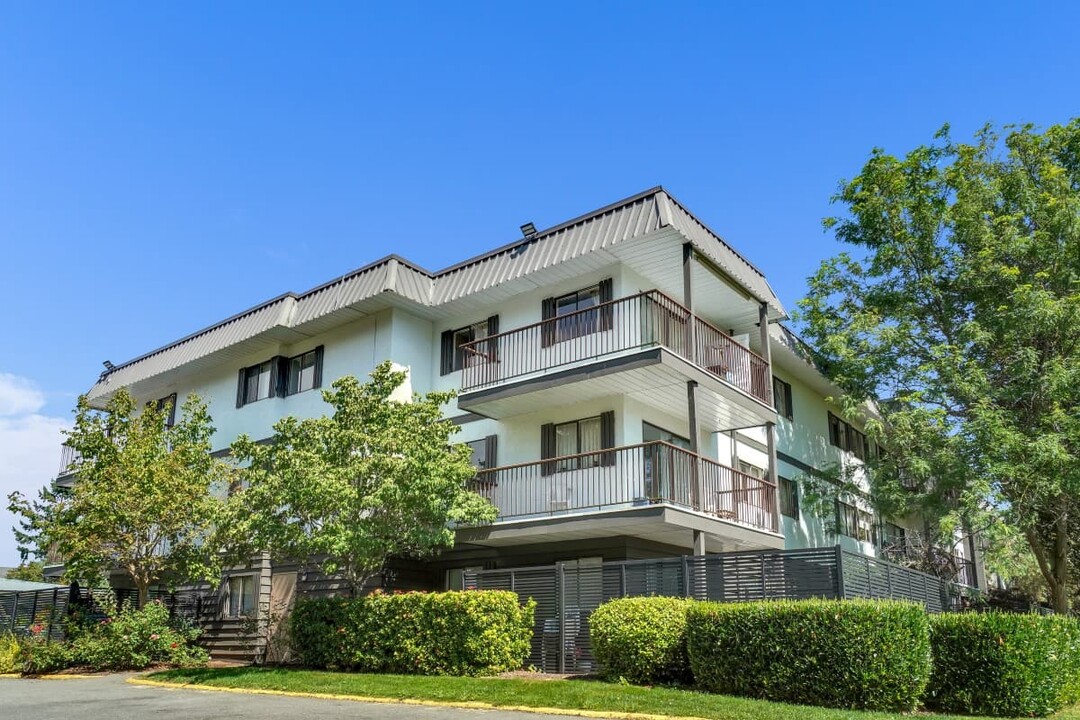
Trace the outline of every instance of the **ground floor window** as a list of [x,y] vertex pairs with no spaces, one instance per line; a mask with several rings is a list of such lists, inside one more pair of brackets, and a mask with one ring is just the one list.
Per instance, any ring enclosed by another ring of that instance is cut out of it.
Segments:
[[256,575],[239,575],[228,577],[227,584],[226,605],[224,615],[228,617],[247,617],[255,615],[256,605]]
[[780,510],[783,515],[798,520],[799,514],[798,486],[794,481],[780,476],[778,489],[780,494],[779,499]]

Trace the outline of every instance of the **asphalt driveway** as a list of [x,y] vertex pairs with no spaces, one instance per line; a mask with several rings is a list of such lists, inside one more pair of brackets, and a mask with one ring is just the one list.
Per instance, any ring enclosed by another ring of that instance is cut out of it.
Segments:
[[0,678],[0,716],[5,720],[147,720],[156,716],[173,720],[220,720],[224,718],[262,720],[340,720],[402,720],[406,718],[421,720],[566,720],[557,716],[487,710],[472,710],[396,704],[387,704],[165,688],[130,684],[125,681],[132,675],[104,675],[86,678],[36,680]]

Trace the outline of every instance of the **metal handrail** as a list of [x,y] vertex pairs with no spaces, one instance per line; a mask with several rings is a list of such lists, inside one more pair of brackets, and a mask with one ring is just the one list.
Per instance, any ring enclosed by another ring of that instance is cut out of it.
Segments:
[[481,338],[460,345],[466,359],[461,382],[463,392],[491,386],[519,377],[650,345],[661,345],[713,375],[765,403],[771,403],[771,375],[766,360],[659,290],[653,289]]
[[570,512],[587,512],[660,503],[674,505],[770,531],[777,530],[776,489],[775,483],[739,471],[666,442],[654,441],[514,464],[479,471],[473,485],[476,491],[497,506],[500,519],[553,516]]

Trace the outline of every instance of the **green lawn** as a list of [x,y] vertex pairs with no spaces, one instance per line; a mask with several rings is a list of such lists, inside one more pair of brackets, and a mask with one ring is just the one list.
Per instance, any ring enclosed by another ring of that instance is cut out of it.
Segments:
[[[496,706],[544,707],[580,710],[643,713],[731,720],[896,720],[910,716],[889,713],[846,711],[798,706],[666,688],[646,688],[587,680],[547,680],[377,675],[276,668],[230,668],[163,671],[149,676],[154,680],[237,688],[325,693],[394,699],[410,699],[452,702],[481,702]],[[1053,716],[1057,720],[1080,720],[1080,705]],[[956,716],[920,714],[919,718],[927,720],[945,720]]]

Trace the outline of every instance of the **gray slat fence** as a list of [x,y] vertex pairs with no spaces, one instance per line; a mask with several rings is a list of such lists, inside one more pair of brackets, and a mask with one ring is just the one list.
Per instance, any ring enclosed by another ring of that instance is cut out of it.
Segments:
[[888,562],[841,550],[840,546],[799,550],[747,551],[698,556],[596,563],[566,562],[548,566],[470,571],[465,572],[465,589],[497,589],[515,591],[523,601],[532,597],[536,602],[535,630],[527,663],[545,672],[586,673],[596,670],[587,623],[592,612],[605,601],[621,597],[659,595],[727,602],[779,599],[891,598],[922,602],[931,613],[955,609],[961,590],[947,581]]

